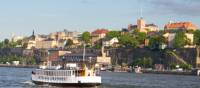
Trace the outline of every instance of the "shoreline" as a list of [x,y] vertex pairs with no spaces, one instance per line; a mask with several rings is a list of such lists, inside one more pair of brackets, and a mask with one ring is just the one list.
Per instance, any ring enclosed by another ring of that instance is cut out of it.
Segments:
[[186,75],[195,76],[199,76],[199,70],[197,69],[195,70],[181,71],[165,70],[161,71],[157,70],[141,70],[142,73],[149,74],[165,74],[178,75]]
[[10,65],[4,64],[0,64],[0,67],[5,67],[18,68],[37,68],[39,66],[37,65]]

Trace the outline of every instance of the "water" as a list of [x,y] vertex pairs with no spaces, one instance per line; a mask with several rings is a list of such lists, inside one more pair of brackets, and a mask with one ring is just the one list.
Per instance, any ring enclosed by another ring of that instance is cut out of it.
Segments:
[[[147,74],[143,74],[125,73],[118,73],[106,72],[102,72],[102,78],[103,84],[96,88],[200,88],[200,77],[194,76],[187,76],[169,75],[165,75]],[[10,68],[0,67],[0,88],[45,88],[47,87],[56,88],[51,86],[46,85],[40,86],[33,84],[30,79],[31,71],[34,69],[26,68]]]

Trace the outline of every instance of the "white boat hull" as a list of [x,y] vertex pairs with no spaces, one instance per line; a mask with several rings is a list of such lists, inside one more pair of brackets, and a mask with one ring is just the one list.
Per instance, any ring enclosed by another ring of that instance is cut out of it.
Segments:
[[45,83],[55,85],[74,86],[96,86],[101,84],[101,77],[99,76],[93,76],[79,77],[65,76],[67,77],[59,76],[44,76],[32,75],[32,81],[37,84],[47,84]]

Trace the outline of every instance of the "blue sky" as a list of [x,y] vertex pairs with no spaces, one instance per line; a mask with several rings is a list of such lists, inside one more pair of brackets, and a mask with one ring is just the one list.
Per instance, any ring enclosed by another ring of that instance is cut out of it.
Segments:
[[141,16],[140,13],[140,6],[142,9],[142,15],[144,19],[145,19],[147,23],[154,23],[158,25],[162,29],[164,25],[170,21],[191,21],[200,27],[200,10],[199,8],[200,4],[200,0],[0,0],[0,39],[10,38],[12,34],[26,36],[31,35],[33,28],[37,34],[47,34],[51,32],[59,31],[65,29],[76,31],[90,31],[94,30],[98,28],[107,28],[115,30],[119,30],[122,28],[127,27],[128,24],[135,24],[137,19]]

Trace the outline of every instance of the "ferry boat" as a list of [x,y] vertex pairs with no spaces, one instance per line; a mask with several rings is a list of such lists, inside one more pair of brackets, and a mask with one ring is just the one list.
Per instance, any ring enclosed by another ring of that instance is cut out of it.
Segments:
[[[40,68],[33,71],[32,72],[32,81],[36,84],[48,84],[58,86],[85,86],[90,87],[97,86],[101,84],[101,77],[99,73],[99,70],[96,68],[94,63],[91,63],[91,57],[90,60],[85,60],[85,54],[82,55],[83,59],[78,61],[68,61],[62,62],[56,66],[51,66],[52,62],[47,62],[46,65],[44,65],[40,66]],[[84,51],[85,53],[85,48]]]

